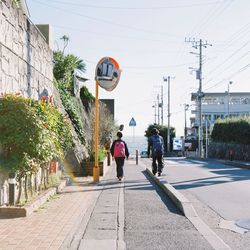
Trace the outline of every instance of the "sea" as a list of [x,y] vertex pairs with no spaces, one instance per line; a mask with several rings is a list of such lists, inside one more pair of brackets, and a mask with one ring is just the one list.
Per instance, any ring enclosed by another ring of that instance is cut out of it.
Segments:
[[122,139],[125,141],[128,147],[129,152],[131,156],[135,155],[136,153],[136,149],[140,155],[141,151],[147,151],[147,138],[144,136],[124,136]]

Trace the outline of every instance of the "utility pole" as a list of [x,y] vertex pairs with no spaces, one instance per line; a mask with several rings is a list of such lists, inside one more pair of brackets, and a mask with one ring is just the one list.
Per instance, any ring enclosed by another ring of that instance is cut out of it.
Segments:
[[160,123],[160,107],[159,98],[159,94],[157,94],[157,101],[158,115],[158,126]]
[[161,86],[161,125],[163,125],[163,86]]
[[199,119],[198,117],[199,127],[198,135],[199,137],[199,157],[203,158],[203,133],[202,114],[202,97],[204,97],[204,93],[202,91],[202,47],[207,48],[207,46],[212,46],[212,45],[202,41],[202,39],[197,40],[193,39],[194,40],[190,39],[189,40],[185,39],[185,42],[190,42],[192,43],[192,47],[199,50],[198,57],[199,55],[199,69],[197,69],[196,74],[197,74],[197,78],[199,81],[199,86],[197,94],[198,101],[198,105]]
[[168,120],[167,135],[167,152],[170,152],[170,114],[171,116],[170,109],[170,76],[169,76],[166,78],[163,77],[163,80],[168,83]]
[[156,103],[155,101],[153,106],[152,106],[154,109],[154,119],[156,125],[156,119],[157,115],[156,110],[157,105],[156,107]]

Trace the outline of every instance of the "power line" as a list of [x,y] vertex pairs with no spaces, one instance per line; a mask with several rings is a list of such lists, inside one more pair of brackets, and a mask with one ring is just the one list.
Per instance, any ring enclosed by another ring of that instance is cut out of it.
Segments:
[[84,18],[94,21],[109,24],[115,26],[121,27],[124,28],[138,31],[146,33],[156,34],[163,35],[171,36],[176,38],[178,36],[170,35],[165,33],[157,32],[150,30],[146,30],[130,26],[117,23],[113,22],[107,20],[94,17],[86,15],[80,13],[57,7],[35,0],[35,2],[41,5],[58,10],[59,11],[68,13],[83,17]]
[[244,66],[238,70],[228,77],[221,80],[205,90],[206,91],[217,86],[226,81],[231,79],[235,76],[243,72],[249,68],[250,68],[250,64],[248,64]]
[[171,43],[175,44],[177,42],[172,42],[165,40],[153,39],[143,38],[139,38],[126,36],[116,35],[112,35],[109,33],[102,33],[90,31],[85,30],[72,27],[68,26],[53,25],[53,27],[56,27],[60,29],[64,29],[68,30],[69,29],[71,30],[85,33],[90,34],[101,36],[105,36],[113,38],[124,39],[138,40],[147,41],[157,42],[161,42],[166,44],[167,43]]
[[208,26],[208,24],[214,23],[216,19],[216,17],[221,16],[222,13],[225,12],[226,9],[231,5],[234,0],[231,0],[231,2],[228,2],[227,5],[216,11],[218,12],[216,13],[208,19],[204,23],[201,27],[202,29],[199,30],[201,31],[196,34],[198,35],[199,37],[201,33],[207,30]]
[[[217,4],[217,3],[221,1],[211,2],[202,3],[192,4],[184,4],[168,6],[159,6],[141,7],[117,7],[113,6],[95,5],[84,4],[80,3],[68,2],[54,0],[50,0],[50,4],[51,2],[63,4],[65,5],[78,6],[79,6],[96,9],[105,9],[124,10],[148,10],[152,11],[153,10],[172,9],[179,8],[177,9],[184,8],[188,8],[204,6]],[[224,1],[222,0],[221,2],[224,2],[225,0]],[[35,1],[37,0],[33,0]],[[231,0],[227,0],[229,1]]]
[[[198,23],[198,25],[193,29],[192,33],[196,30],[200,30],[204,31],[205,29],[204,27],[208,25],[210,21],[210,20],[215,21],[217,16],[219,16],[222,12],[226,10],[232,2],[234,0],[232,0],[228,2],[220,2],[216,3],[221,5],[219,7],[215,6],[212,8],[210,10],[208,14],[204,20],[202,23],[202,21]],[[195,36],[200,36],[200,33],[202,32],[197,32],[196,31]]]
[[[228,69],[235,65],[235,61],[237,61],[237,62],[241,59],[248,55],[249,55],[250,51],[246,52],[245,54],[238,58],[234,61],[227,67],[225,68],[217,74],[216,73],[215,77],[219,75],[223,72],[224,72]],[[214,79],[214,77],[212,78],[211,78],[204,84],[206,85]]]

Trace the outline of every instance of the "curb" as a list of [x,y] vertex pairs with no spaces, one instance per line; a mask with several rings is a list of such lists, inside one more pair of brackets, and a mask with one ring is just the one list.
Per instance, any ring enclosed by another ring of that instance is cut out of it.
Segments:
[[151,170],[144,165],[144,163],[140,163],[141,166],[142,164],[145,170],[155,182],[158,186],[159,185],[162,189],[169,197],[178,208],[182,211],[184,215],[193,225],[197,230],[208,242],[215,250],[229,250],[231,249],[210,227],[199,217],[194,208],[192,205],[192,203],[177,190],[162,177],[157,177],[152,174]]
[[151,177],[162,189],[170,198],[183,214],[187,217],[198,217],[198,216],[190,201],[185,198],[187,197],[185,197],[171,185],[162,177],[157,178],[159,177],[154,176],[152,172],[147,168],[146,167],[146,171]]

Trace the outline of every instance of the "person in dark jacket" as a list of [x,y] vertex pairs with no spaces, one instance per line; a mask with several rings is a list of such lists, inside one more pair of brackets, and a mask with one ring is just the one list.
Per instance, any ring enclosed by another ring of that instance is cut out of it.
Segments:
[[110,152],[112,156],[115,159],[116,165],[117,178],[121,181],[123,177],[123,169],[125,160],[125,156],[128,160],[129,154],[129,153],[127,145],[125,141],[121,139],[123,135],[122,134],[119,130],[117,133],[117,139],[114,141],[113,142],[111,146]]
[[154,128],[152,131],[152,136],[149,137],[148,142],[148,159],[150,156],[150,152],[151,150],[152,160],[153,160],[152,165],[152,173],[155,175],[158,171],[158,176],[160,176],[162,172],[163,165],[164,147],[164,142],[162,136],[159,135],[159,132],[157,128]]

